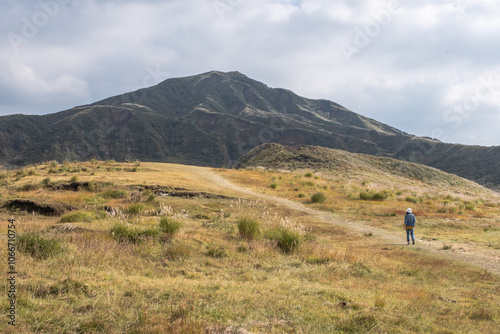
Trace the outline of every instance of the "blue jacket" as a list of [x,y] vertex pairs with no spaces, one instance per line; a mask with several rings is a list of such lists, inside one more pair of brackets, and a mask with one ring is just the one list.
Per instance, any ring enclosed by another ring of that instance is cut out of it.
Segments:
[[415,227],[416,219],[414,215],[412,214],[406,214],[404,223],[405,227],[411,227],[411,228]]

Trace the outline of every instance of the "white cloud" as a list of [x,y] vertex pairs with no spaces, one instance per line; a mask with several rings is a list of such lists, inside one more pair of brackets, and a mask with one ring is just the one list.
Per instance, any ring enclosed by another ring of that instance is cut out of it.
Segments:
[[[46,23],[36,27],[37,33],[14,50],[8,36],[13,33],[23,37],[24,24],[43,10],[39,2],[1,2],[0,11],[0,114],[19,111],[27,113],[53,112],[153,84],[168,77],[191,75],[215,69],[224,71],[237,70],[271,86],[287,88],[307,97],[331,99],[353,110],[411,133],[432,136],[436,129],[446,133],[446,140],[471,144],[500,144],[500,135],[496,129],[500,105],[500,94],[484,96],[469,118],[462,117],[459,128],[450,119],[449,109],[473,94],[481,77],[500,76],[499,45],[496,41],[500,30],[500,7],[492,0],[425,0],[411,3],[400,1],[397,11],[391,12],[392,0],[329,1],[325,0],[223,0],[161,1],[74,0],[62,2]],[[356,44],[358,51],[347,61],[339,46],[343,43]],[[61,0],[44,0],[45,4]]]

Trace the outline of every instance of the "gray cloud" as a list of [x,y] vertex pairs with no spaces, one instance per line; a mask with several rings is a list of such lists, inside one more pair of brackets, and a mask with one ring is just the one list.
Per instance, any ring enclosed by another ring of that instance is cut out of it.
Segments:
[[[54,112],[154,84],[169,77],[186,76],[217,69],[222,71],[237,70],[270,86],[288,88],[305,97],[330,99],[344,105],[352,110],[410,133],[466,144],[500,145],[500,134],[497,130],[500,118],[500,61],[497,56],[500,46],[497,37],[500,31],[499,8],[493,0],[434,1],[430,0],[415,2],[402,1],[396,6],[394,1],[260,0],[174,0],[170,1],[106,0],[41,0],[33,2],[3,1],[0,6],[0,115],[15,113],[39,114]],[[480,98],[474,99],[485,78],[493,83],[487,92],[483,88]],[[356,52],[346,58],[345,45],[353,47]],[[455,112],[462,104],[470,109]]]

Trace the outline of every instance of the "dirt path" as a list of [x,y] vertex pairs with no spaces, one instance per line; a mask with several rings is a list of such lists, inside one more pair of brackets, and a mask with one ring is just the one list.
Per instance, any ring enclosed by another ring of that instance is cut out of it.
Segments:
[[[404,230],[397,234],[381,229],[365,225],[361,223],[357,222],[356,223],[340,219],[327,212],[316,210],[308,207],[300,203],[289,200],[255,192],[247,188],[237,185],[215,173],[215,172],[207,168],[193,167],[193,173],[200,177],[224,190],[228,190],[237,193],[259,198],[279,204],[291,210],[310,215],[324,222],[341,226],[352,230],[361,235],[370,232],[374,234],[371,240],[378,241],[376,244],[406,247]],[[498,251],[486,249],[480,249],[469,243],[458,244],[454,243],[455,250],[451,251],[447,251],[443,250],[443,244],[438,241],[426,241],[419,239],[417,234],[417,245],[407,247],[418,247],[441,257],[474,265],[481,267],[488,271],[496,274],[500,274],[500,255]]]

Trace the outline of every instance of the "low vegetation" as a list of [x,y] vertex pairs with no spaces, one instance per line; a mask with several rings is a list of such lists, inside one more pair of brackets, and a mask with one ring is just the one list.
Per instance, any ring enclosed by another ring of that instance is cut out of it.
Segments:
[[311,202],[314,203],[322,203],[326,200],[326,196],[323,193],[319,192],[320,193],[316,193],[311,196]]
[[18,250],[36,259],[44,260],[55,255],[59,254],[63,251],[62,242],[58,239],[45,237],[37,232],[26,232],[19,234],[17,241],[20,249]]
[[159,226],[160,230],[171,238],[172,237],[176,234],[178,233],[182,226],[182,223],[179,221],[169,217],[162,217],[160,221]]
[[121,242],[125,242],[138,243],[146,240],[149,238],[153,238],[159,236],[159,230],[156,228],[140,228],[133,226],[129,226],[124,224],[118,223],[113,226],[110,230],[110,234],[116,241]]
[[237,225],[240,237],[243,239],[248,240],[253,240],[259,237],[261,232],[260,224],[257,219],[249,218],[242,218],[237,221]]

